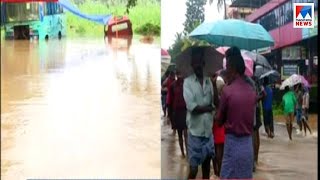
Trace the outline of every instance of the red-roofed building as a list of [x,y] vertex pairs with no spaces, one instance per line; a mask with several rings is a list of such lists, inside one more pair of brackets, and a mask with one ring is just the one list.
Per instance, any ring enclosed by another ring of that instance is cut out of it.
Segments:
[[[245,20],[251,22],[261,24],[271,35],[275,41],[275,46],[269,49],[265,52],[272,65],[281,73],[283,77],[289,76],[290,74],[297,73],[304,75],[312,83],[317,83],[317,68],[318,64],[317,51],[317,37],[318,1],[310,0],[270,0],[269,2],[257,9],[251,14],[246,17]],[[314,13],[315,25],[313,29],[304,28],[304,29],[293,28],[293,10],[294,6],[293,3],[306,3],[309,2],[314,2]]]

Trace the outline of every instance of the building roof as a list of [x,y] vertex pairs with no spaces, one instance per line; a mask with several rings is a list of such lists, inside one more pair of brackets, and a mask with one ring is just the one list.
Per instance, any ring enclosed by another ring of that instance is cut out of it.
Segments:
[[246,19],[246,21],[252,22],[274,9],[280,5],[290,0],[269,0],[271,1],[267,3],[260,8],[255,11],[244,19]]
[[269,1],[271,0],[236,0],[234,1],[233,2],[230,7],[240,7],[255,8],[259,8],[265,4]]

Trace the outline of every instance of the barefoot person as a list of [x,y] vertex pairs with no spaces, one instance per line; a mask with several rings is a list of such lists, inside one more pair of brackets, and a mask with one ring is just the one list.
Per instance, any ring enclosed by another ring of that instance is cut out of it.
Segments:
[[[217,121],[214,121],[213,126],[214,145],[215,147],[215,157],[213,161],[213,167],[215,175],[218,177],[220,176],[221,167],[223,155],[223,151],[225,138],[225,130],[223,126],[219,126]],[[224,70],[220,72],[219,76],[215,77],[213,82],[214,90],[214,94],[215,94],[219,95],[214,98],[218,100],[216,102],[215,100],[215,105],[217,108],[218,109],[220,95],[221,95],[222,90],[226,83],[226,71]]]
[[219,122],[220,126],[224,125],[225,129],[225,138],[224,151],[220,176],[221,179],[252,179],[253,159],[253,150],[252,141],[254,114],[256,103],[257,94],[249,83],[247,83],[244,77],[245,67],[244,61],[241,55],[240,50],[236,47],[231,47],[226,51],[228,85],[223,88],[220,100],[218,112],[216,118]]
[[[258,162],[258,158],[260,146],[260,135],[259,130],[262,124],[261,119],[261,107],[260,102],[266,95],[266,94],[263,87],[259,85],[259,82],[257,78],[255,77],[252,78],[245,76],[245,81],[250,84],[250,85],[257,95],[256,100],[256,106],[254,112],[254,117],[253,134],[252,138],[253,146],[254,159],[253,164],[253,172],[255,172],[256,166]],[[254,70],[255,72],[255,67]]]
[[285,94],[283,95],[282,102],[284,110],[284,114],[286,118],[286,125],[290,141],[291,139],[292,141],[292,123],[294,118],[294,114],[295,108],[297,102],[296,97],[293,91],[290,90],[288,86],[286,86],[285,89]]
[[300,84],[298,84],[294,86],[294,89],[297,101],[296,106],[296,120],[299,127],[299,129],[297,129],[297,134],[300,134],[302,131],[302,98],[303,94],[302,89],[302,85]]
[[255,172],[256,166],[258,162],[259,151],[260,147],[260,135],[259,130],[262,124],[261,119],[261,102],[262,100],[266,95],[264,88],[260,84],[258,79],[254,77],[256,90],[257,96],[257,100],[256,105],[255,116],[254,118],[255,122],[253,134],[253,139],[254,157],[254,161],[253,172]]
[[267,133],[268,138],[273,138],[274,136],[274,132],[273,115],[272,107],[273,93],[271,87],[267,84],[269,84],[268,78],[266,76],[264,79],[264,90],[266,94],[266,95],[263,99],[263,119],[266,133]]
[[187,132],[186,119],[186,115],[187,111],[186,110],[186,106],[183,95],[183,78],[179,72],[177,70],[176,74],[177,76],[177,80],[173,82],[170,88],[170,99],[172,99],[171,107],[172,111],[172,117],[173,117],[172,121],[174,122],[176,130],[178,131],[179,144],[181,151],[183,157],[185,157],[184,146],[183,144],[185,144],[185,149],[187,152]]
[[189,172],[188,179],[195,179],[197,175],[198,171],[198,166],[201,165],[202,167],[202,179],[209,179],[210,175],[210,163],[214,156],[214,146],[212,134],[213,114],[214,109],[213,98],[213,88],[211,80],[209,77],[204,76],[203,71],[205,63],[203,60],[203,48],[199,47],[192,48],[192,60],[191,64],[194,73],[188,77],[184,80],[183,89],[183,95],[186,103],[187,111],[188,142],[188,148]]
[[309,91],[307,87],[306,86],[303,90],[303,94],[302,111],[302,123],[304,127],[304,131],[306,136],[306,129],[310,130],[309,131],[311,135],[312,133],[310,127],[308,124],[309,106]]
[[[170,106],[172,102],[170,98],[169,91],[168,92],[166,98],[166,105],[168,109],[168,120],[171,124],[171,127],[173,131],[173,135],[174,134],[176,133],[175,125],[173,121],[171,120],[173,119],[172,115],[172,111],[171,107],[173,106]],[[175,74],[172,70],[169,75],[165,81],[163,83],[163,87],[166,87],[167,90],[169,90],[172,84],[175,80]]]

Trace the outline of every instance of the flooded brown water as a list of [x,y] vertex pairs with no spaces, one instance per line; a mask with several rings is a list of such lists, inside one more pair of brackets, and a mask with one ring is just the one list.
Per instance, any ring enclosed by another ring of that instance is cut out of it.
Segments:
[[[309,114],[308,118],[308,120],[309,118],[308,123],[311,129],[317,130],[318,128],[318,115],[316,114]],[[284,115],[279,115],[274,117],[277,121],[278,123],[285,124],[286,120]]]
[[103,39],[94,40],[90,39],[77,39],[73,40],[50,40],[46,42],[14,41],[1,41],[1,178],[8,180],[23,180],[30,178],[160,178],[160,107],[160,46],[155,44],[145,45],[138,42],[134,42],[128,54],[124,51],[116,51],[106,47]]
[[[312,118],[309,120],[313,130],[313,135],[307,134],[306,138],[303,134],[298,135],[293,130],[293,141],[289,142],[287,131],[281,120],[277,121],[279,117],[275,117],[276,122],[275,125],[275,135],[274,139],[267,139],[263,126],[260,129],[260,147],[258,163],[256,171],[253,175],[255,180],[302,180],[300,179],[316,180],[318,175],[317,167],[318,165],[317,158],[318,160],[317,150],[317,129],[316,131],[317,123],[317,115],[311,115]],[[161,142],[161,176],[165,179],[186,179],[188,175],[188,163],[186,159],[182,158],[178,142],[178,136],[174,136],[170,127],[162,117]],[[211,179],[217,179],[213,174],[213,169],[211,169]],[[198,178],[201,178],[201,171],[199,167]]]

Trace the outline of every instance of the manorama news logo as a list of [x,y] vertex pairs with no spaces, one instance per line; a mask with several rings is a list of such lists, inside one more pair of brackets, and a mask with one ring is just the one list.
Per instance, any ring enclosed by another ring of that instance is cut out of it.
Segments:
[[314,3],[292,3],[294,4],[293,8],[293,27],[296,28],[314,28]]

